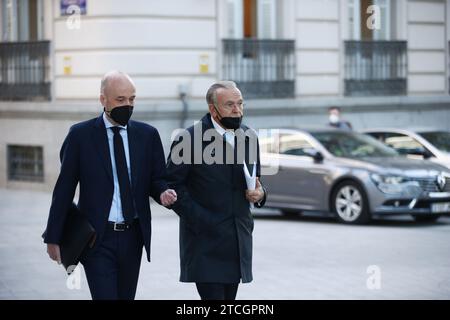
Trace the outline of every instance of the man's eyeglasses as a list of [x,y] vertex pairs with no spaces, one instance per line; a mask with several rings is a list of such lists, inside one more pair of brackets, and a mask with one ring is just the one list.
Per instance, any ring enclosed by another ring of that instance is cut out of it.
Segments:
[[235,104],[237,106],[239,110],[242,110],[244,106],[244,103],[242,102],[235,103],[231,102],[229,102],[222,105],[225,109],[226,109],[230,111],[234,108]]

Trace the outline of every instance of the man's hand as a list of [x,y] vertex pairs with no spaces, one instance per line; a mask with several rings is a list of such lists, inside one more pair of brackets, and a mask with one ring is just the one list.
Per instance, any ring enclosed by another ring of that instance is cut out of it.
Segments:
[[262,200],[264,196],[264,191],[262,187],[258,177],[256,179],[256,185],[255,190],[246,190],[246,197],[248,201],[252,203],[256,203]]
[[59,264],[61,264],[61,259],[60,248],[58,244],[47,244],[47,252],[50,258],[55,261]]
[[162,204],[162,205],[166,207],[172,205],[177,199],[177,195],[174,189],[168,189],[167,190],[160,194],[160,200]]

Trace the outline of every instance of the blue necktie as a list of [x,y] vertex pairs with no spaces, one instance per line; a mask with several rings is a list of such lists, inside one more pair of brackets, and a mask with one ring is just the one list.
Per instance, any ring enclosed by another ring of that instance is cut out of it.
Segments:
[[124,147],[122,137],[120,134],[121,127],[112,127],[114,134],[114,151],[116,167],[120,190],[120,195],[122,208],[122,212],[126,223],[131,224],[134,218],[134,211],[132,191],[129,177]]

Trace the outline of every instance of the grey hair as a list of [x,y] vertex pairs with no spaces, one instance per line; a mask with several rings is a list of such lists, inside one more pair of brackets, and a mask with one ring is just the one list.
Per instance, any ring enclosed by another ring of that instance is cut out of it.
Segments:
[[213,105],[217,105],[217,90],[222,88],[223,89],[238,89],[236,83],[232,81],[219,81],[215,83],[208,89],[206,96],[206,100],[208,104],[208,105],[213,104]]
[[105,90],[107,87],[110,81],[116,78],[123,77],[127,78],[134,86],[134,83],[130,76],[127,74],[121,71],[116,70],[112,70],[112,71],[107,72],[103,77],[101,81],[101,86],[100,90],[101,94],[105,95]]

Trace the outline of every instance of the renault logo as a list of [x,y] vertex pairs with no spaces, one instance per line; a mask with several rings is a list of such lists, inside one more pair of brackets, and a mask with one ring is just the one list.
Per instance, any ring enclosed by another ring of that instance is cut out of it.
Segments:
[[445,187],[446,183],[446,179],[445,175],[441,173],[437,176],[437,180],[436,182],[438,186],[440,191],[443,191]]

